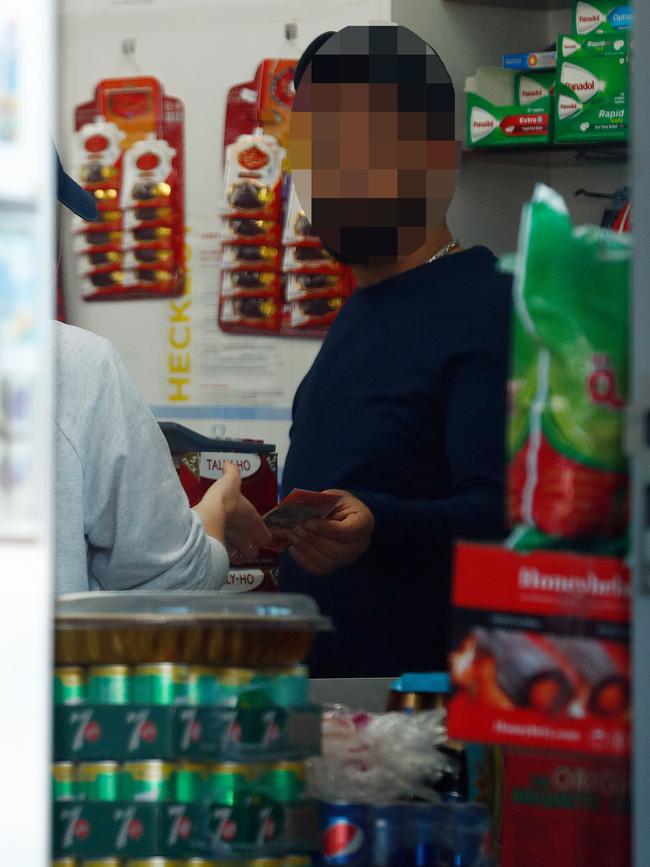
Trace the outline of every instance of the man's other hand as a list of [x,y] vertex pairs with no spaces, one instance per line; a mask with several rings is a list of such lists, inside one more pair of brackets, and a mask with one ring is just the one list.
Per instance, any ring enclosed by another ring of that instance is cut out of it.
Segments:
[[297,564],[307,572],[317,575],[323,575],[354,562],[368,550],[374,529],[375,523],[372,512],[358,499],[348,492],[337,490],[329,490],[325,492],[340,495],[340,501],[334,510],[326,519],[307,522],[304,526],[296,528],[291,532],[289,552]]

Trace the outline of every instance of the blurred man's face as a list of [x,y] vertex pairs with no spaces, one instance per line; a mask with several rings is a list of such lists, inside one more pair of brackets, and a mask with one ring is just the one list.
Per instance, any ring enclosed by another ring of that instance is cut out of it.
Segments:
[[351,264],[381,265],[393,262],[416,251],[443,221],[453,196],[459,162],[460,144],[449,138],[453,125],[453,111],[421,110],[422,94],[415,110],[409,109],[407,90],[392,83],[313,83],[310,65],[299,85],[292,110],[289,144],[289,155],[294,183],[302,206],[316,233],[342,260]]

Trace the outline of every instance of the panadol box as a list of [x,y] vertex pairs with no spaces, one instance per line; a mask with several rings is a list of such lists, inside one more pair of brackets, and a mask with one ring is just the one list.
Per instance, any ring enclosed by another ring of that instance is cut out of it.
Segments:
[[[496,67],[485,67],[478,70],[476,74],[466,80],[465,89],[467,96],[467,143],[469,147],[491,147],[546,144],[550,142],[552,117],[550,89],[552,85],[553,73],[546,73],[550,77],[543,82],[530,77],[528,81],[523,80],[527,74],[516,74],[512,71]],[[527,103],[518,100],[520,91]]]
[[627,140],[628,135],[630,106],[629,101],[629,62],[627,57],[597,55],[575,59],[571,57],[560,62],[558,66],[555,94],[555,141],[559,143],[571,143]]
[[521,105],[529,105],[536,102],[540,99],[546,97],[550,97],[554,91],[556,72],[552,70],[535,71],[531,71],[516,73],[514,80],[514,90],[515,102]]
[[629,56],[629,35],[624,32],[614,34],[607,34],[569,35],[559,34],[557,40],[557,50],[559,62],[568,58],[575,60],[595,56]]
[[616,3],[616,0],[574,0],[573,19],[573,28],[575,33],[581,35],[593,33],[604,33],[628,30],[632,27],[633,19],[632,5],[625,3]]

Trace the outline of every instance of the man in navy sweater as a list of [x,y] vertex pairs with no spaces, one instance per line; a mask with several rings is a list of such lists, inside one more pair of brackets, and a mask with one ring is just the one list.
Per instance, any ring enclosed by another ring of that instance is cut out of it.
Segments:
[[461,150],[454,131],[454,90],[446,69],[433,49],[405,27],[353,27],[323,35],[311,44],[297,65],[289,150],[296,192],[315,231],[337,259],[352,265],[358,288],[334,323],[315,362],[295,396],[290,447],[282,480],[285,494],[295,487],[341,492],[341,505],[331,517],[295,530],[280,575],[283,590],[310,593],[335,623],[336,633],[319,641],[310,660],[313,676],[391,676],[407,670],[446,669],[453,542],[459,539],[495,539],[504,532],[504,440],[509,337],[510,288],[508,279],[497,271],[495,256],[485,247],[462,249],[447,227],[446,213],[452,198]]

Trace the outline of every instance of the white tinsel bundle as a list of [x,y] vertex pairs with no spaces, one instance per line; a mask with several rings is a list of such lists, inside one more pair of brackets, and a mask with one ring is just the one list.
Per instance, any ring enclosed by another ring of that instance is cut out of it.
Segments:
[[325,801],[343,800],[358,803],[382,804],[413,796],[435,802],[438,798],[430,785],[448,768],[448,760],[439,748],[447,742],[444,710],[426,711],[411,715],[400,713],[387,713],[376,715],[356,714],[344,708],[334,708],[325,712],[323,718],[323,756],[309,761],[309,786],[312,796]]

